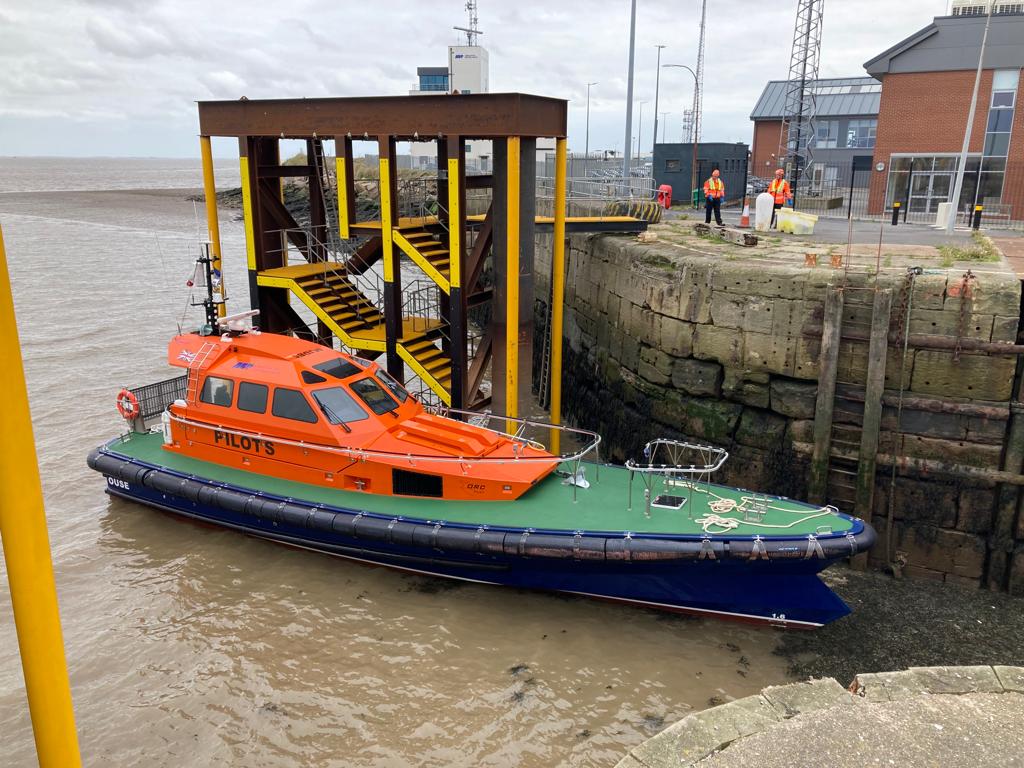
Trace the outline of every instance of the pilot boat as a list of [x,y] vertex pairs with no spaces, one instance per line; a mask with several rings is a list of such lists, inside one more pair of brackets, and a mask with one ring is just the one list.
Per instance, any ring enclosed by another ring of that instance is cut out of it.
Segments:
[[[714,483],[710,479],[729,457],[724,449],[674,440],[653,439],[640,457],[615,467],[599,461],[600,437],[593,432],[520,419],[425,406],[375,362],[294,337],[261,332],[246,323],[252,312],[220,320],[213,314],[202,330],[173,337],[167,361],[185,374],[139,388],[122,390],[115,403],[130,428],[91,452],[87,464],[105,476],[107,493],[189,518],[306,549],[421,574],[529,589],[556,591],[667,610],[793,628],[813,629],[848,613],[849,609],[817,576],[827,565],[871,548],[876,536],[870,525],[836,510]],[[535,437],[559,429],[574,449],[555,456]]]

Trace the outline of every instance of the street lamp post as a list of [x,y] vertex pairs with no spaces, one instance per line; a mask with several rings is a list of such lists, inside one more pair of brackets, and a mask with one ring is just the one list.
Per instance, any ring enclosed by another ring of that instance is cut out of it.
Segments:
[[636,16],[636,0],[631,1],[631,14],[629,38],[629,53],[626,104],[626,122],[624,140],[623,180],[628,183],[631,173],[632,125],[633,89]]
[[[691,176],[691,204],[693,204],[692,196],[694,191],[697,187],[697,161],[698,157],[697,144],[697,138],[694,132],[691,136],[692,147]],[[686,65],[672,64],[666,64],[662,67],[677,68],[681,68],[686,70],[693,76],[695,83],[695,92],[699,87],[697,74],[693,69]]]
[[660,80],[660,59],[661,49],[665,48],[665,45],[656,44],[657,52],[656,84],[654,104],[654,126],[652,144],[652,160],[654,153],[654,148],[657,142],[658,128],[658,111]]
[[665,143],[665,128],[667,124],[667,120],[665,118],[671,113],[665,112],[661,112],[660,114],[662,118],[661,122],[662,126],[662,143]]
[[584,171],[584,176],[587,176],[587,168],[589,161],[589,126],[590,104],[590,88],[598,83],[596,81],[587,83],[586,112],[585,146]]
[[989,1],[988,6],[988,13],[980,49],[979,58],[966,128],[951,200],[952,206],[946,225],[946,233],[953,233],[959,201],[962,191],[967,159],[973,124],[975,117],[982,73],[987,39],[990,28],[994,2]]

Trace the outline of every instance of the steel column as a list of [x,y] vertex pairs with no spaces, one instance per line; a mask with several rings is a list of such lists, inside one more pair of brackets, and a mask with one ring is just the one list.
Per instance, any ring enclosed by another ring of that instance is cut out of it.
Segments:
[[354,202],[355,198],[352,147],[352,138],[338,135],[335,139],[337,202],[338,208],[339,236],[342,240],[351,238],[350,225],[355,222],[355,213]]
[[[518,417],[519,347],[519,308],[520,232],[520,162],[521,142],[518,136],[507,138],[506,209],[506,271],[505,278],[506,312],[505,323],[506,327],[504,356],[505,360],[503,385],[505,392],[505,416]],[[514,430],[511,421],[508,426],[509,431]]]
[[[565,265],[566,166],[567,154],[567,143],[565,139],[556,139],[556,156],[553,222],[552,295],[551,327],[549,331],[551,335],[550,396],[550,422],[558,426],[561,422],[562,349]],[[550,439],[550,451],[558,456],[560,452],[560,431],[552,428]]]
[[385,331],[386,335],[386,362],[388,372],[400,382],[405,382],[404,363],[398,353],[396,345],[402,334],[403,325],[401,314],[401,277],[398,258],[393,241],[393,227],[398,226],[397,173],[395,158],[395,138],[381,135],[378,139],[379,151],[379,184],[383,257]]
[[79,768],[81,762],[70,689],[33,430],[3,239],[0,230],[0,351],[4,364],[0,369],[0,394],[5,405],[0,411],[0,529],[28,701],[39,764],[41,768]]
[[467,306],[463,284],[463,276],[465,260],[465,166],[464,162],[465,146],[462,137],[448,137],[445,155],[447,160],[447,181],[446,185],[449,235],[450,330],[451,342],[451,403],[454,408],[464,408],[466,404],[467,342]]
[[252,167],[249,158],[253,156],[252,147],[252,141],[247,137],[241,137],[239,141],[240,163],[240,180],[242,195],[243,218],[246,244],[246,252],[249,283],[250,303],[251,309],[260,310],[259,291],[257,280],[256,229],[254,217],[253,194],[253,188],[255,180],[255,173],[249,174]]
[[[221,294],[226,300],[226,292],[222,264],[222,253],[217,206],[214,170],[212,155],[211,140],[209,136],[200,136],[204,186],[204,195],[208,232],[213,259],[212,267],[220,273],[221,286]],[[226,313],[226,304],[222,303],[217,306],[218,317],[224,317]]]

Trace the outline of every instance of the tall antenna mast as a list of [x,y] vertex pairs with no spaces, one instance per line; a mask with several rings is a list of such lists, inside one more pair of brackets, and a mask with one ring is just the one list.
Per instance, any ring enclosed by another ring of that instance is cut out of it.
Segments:
[[468,27],[455,26],[454,29],[465,33],[468,46],[477,46],[477,36],[483,33],[479,30],[478,23],[477,4],[476,0],[467,0],[465,7],[468,13],[469,21]]
[[787,174],[791,177],[793,190],[797,190],[802,177],[811,165],[815,126],[816,107],[814,91],[819,72],[823,11],[824,0],[798,0],[798,5],[784,111],[780,135],[780,144],[778,156],[786,158]]

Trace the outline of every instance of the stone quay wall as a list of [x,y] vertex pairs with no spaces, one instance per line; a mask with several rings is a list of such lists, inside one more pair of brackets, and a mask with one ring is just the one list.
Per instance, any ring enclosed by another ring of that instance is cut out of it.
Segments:
[[[600,432],[605,438],[603,458],[639,457],[645,442],[656,437],[689,438],[728,448],[732,457],[716,481],[806,499],[815,419],[825,297],[829,285],[845,285],[832,440],[832,469],[827,500],[850,514],[854,511],[832,484],[832,474],[856,475],[874,287],[892,288],[892,332],[908,325],[910,339],[946,337],[948,349],[889,343],[878,453],[899,459],[877,465],[870,519],[880,536],[869,562],[878,567],[892,565],[906,575],[1024,593],[1024,519],[1018,511],[1020,484],[1003,483],[1015,388],[1017,357],[975,350],[970,341],[1016,343],[1022,291],[1015,275],[995,270],[976,274],[965,290],[962,270],[928,270],[911,280],[904,271],[849,270],[711,257],[692,250],[618,236],[571,236],[567,250],[563,412],[568,422]],[[550,296],[550,237],[537,247],[537,297]],[[538,300],[536,356],[543,354],[548,308]],[[962,337],[962,351],[951,346]],[[1019,478],[1020,466],[1008,470]]]

